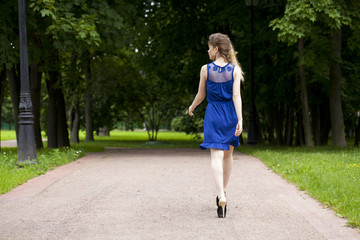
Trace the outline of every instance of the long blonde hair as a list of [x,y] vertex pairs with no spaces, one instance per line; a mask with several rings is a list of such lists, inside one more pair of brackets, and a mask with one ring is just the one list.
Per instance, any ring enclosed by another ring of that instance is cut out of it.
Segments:
[[241,76],[241,81],[244,81],[244,74],[242,70],[241,66],[236,57],[237,53],[234,49],[230,39],[227,35],[219,33],[215,33],[209,36],[208,44],[213,46],[214,47],[218,47],[219,54],[228,62],[229,62],[238,67],[239,67]]

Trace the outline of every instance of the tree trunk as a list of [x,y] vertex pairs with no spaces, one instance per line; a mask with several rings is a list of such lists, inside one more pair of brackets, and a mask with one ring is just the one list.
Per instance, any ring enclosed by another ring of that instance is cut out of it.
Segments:
[[[57,111],[57,131],[58,143],[58,147],[68,147],[70,146],[68,128],[67,124],[66,111],[66,105],[63,93],[62,94],[62,90],[60,87],[55,90],[57,90],[57,94],[56,94],[58,106]],[[61,86],[61,78],[59,78],[59,86]]]
[[33,107],[34,121],[34,132],[35,136],[36,146],[37,149],[41,149],[43,148],[43,144],[41,134],[40,118],[40,114],[41,106],[40,107],[41,99],[41,84],[42,72],[38,72],[38,65],[36,64],[31,64],[30,69],[29,79],[30,81],[30,86],[31,98]]
[[[4,97],[4,92],[6,81],[6,68],[3,68],[0,72],[0,115],[1,116],[1,113],[2,105]],[[0,116],[0,122],[1,121],[1,117]]]
[[294,120],[293,113],[293,109],[289,108],[288,107],[286,114],[286,119],[285,136],[285,144],[288,146],[292,146],[293,142],[294,126]]
[[79,137],[80,119],[80,114],[78,104],[74,105],[76,106],[72,105],[69,111],[70,132],[71,136],[71,142],[75,143],[79,143]]
[[331,128],[330,119],[330,111],[329,109],[328,96],[325,102],[321,104],[320,113],[320,129],[321,127],[320,134],[320,145],[322,145],[323,146],[328,144],[329,133]]
[[99,128],[99,132],[98,135],[101,136],[110,136],[110,132],[106,126]]
[[311,132],[311,128],[309,114],[309,109],[307,93],[307,86],[306,82],[304,64],[302,63],[304,54],[304,42],[303,38],[300,38],[298,42],[299,60],[299,74],[301,90],[300,91],[300,97],[302,112],[302,123],[304,128],[305,144],[307,147],[311,147],[315,146],[313,144]]
[[274,125],[275,120],[274,119],[274,108],[273,106],[269,106],[268,109],[268,122],[267,126],[268,130],[268,134],[269,144],[273,145],[274,143],[275,145],[274,128],[275,128]]
[[47,84],[49,97],[48,121],[48,129],[47,133],[48,137],[48,148],[52,148],[65,147],[70,146],[67,125],[66,119],[65,102],[64,97],[62,93],[61,86],[61,81],[58,71],[49,71],[49,80],[47,80]]
[[322,145],[321,144],[321,140],[320,142],[321,137],[321,133],[320,110],[320,105],[318,104],[313,104],[311,110],[312,108],[312,121],[314,140],[316,146]]
[[264,141],[263,132],[261,128],[260,121],[259,123],[259,118],[257,118],[256,121],[256,127],[257,131],[256,129],[257,139],[257,144],[264,144]]
[[359,146],[360,136],[360,115],[358,112],[358,121],[355,133],[355,141],[354,146]]
[[86,136],[85,141],[94,141],[93,128],[92,109],[92,93],[91,74],[90,63],[90,59],[89,56],[87,60],[86,58],[85,73],[85,81],[87,85],[87,90],[85,96],[86,107],[85,108],[85,113],[86,131]]
[[48,148],[57,148],[58,146],[57,125],[57,112],[56,95],[56,91],[55,86],[57,79],[57,75],[58,75],[57,71],[49,71],[49,78],[50,79],[46,80],[48,92],[48,124],[47,128]]
[[345,139],[343,114],[342,110],[341,99],[341,70],[339,62],[341,61],[341,29],[339,29],[333,36],[331,40],[332,44],[331,51],[332,56],[330,58],[330,73],[329,96],[330,112],[332,139],[332,144],[335,146],[339,146],[344,147],[347,145]]
[[[2,121],[1,122],[2,116],[2,105],[4,97],[4,92],[6,80],[6,69],[4,64],[3,68],[4,67],[0,72],[0,133],[1,133]],[[0,151],[1,149],[1,134],[0,135]]]
[[281,106],[276,107],[276,120],[275,124],[276,128],[276,144],[279,145],[283,145],[283,130],[284,112],[284,106],[282,103]]
[[16,138],[18,141],[19,125],[18,120],[19,112],[19,108],[20,84],[20,78],[16,73],[15,67],[10,68],[12,69],[6,69],[6,73],[8,80],[9,87],[11,99],[12,104],[14,113],[14,121],[16,133]]
[[302,116],[301,111],[298,111],[297,114],[297,124],[296,131],[295,146],[303,146],[305,142],[304,135],[304,130],[302,122]]

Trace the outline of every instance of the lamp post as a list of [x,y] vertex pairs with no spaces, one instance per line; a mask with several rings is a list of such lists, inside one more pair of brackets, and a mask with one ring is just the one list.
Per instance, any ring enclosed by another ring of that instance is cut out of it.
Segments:
[[250,58],[249,56],[250,64],[250,98],[248,122],[248,134],[247,143],[251,145],[253,145],[257,143],[258,138],[256,122],[257,120],[255,102],[254,81],[254,58],[253,54],[254,50],[253,43],[253,24],[254,20],[253,13],[253,8],[257,5],[259,0],[245,0],[246,4],[246,5],[250,7],[250,12],[249,16],[250,20]]
[[38,163],[37,158],[35,142],[34,127],[34,116],[32,112],[32,106],[29,82],[28,58],[27,47],[26,20],[25,4],[25,0],[18,0],[19,29],[20,49],[20,90],[19,119],[19,128],[18,151],[18,164],[27,162],[32,163]]

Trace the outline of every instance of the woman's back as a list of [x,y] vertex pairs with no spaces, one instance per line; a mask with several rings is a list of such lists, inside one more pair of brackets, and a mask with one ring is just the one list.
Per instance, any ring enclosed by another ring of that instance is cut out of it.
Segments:
[[226,102],[232,100],[233,77],[234,65],[229,63],[222,67],[217,65],[214,63],[209,63],[207,66],[207,98],[208,102]]

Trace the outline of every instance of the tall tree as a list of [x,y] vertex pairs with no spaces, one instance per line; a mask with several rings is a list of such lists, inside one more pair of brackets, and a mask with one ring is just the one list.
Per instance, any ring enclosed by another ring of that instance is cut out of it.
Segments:
[[[302,1],[296,1],[288,0],[286,6],[284,16],[280,19],[278,18],[271,22],[270,26],[273,26],[273,29],[279,29],[279,33],[278,36],[280,40],[286,42],[290,45],[297,43],[298,45],[298,54],[299,58],[298,65],[298,71],[300,82],[300,98],[302,113],[302,120],[303,130],[305,137],[305,142],[306,146],[311,147],[313,146],[312,138],[311,133],[311,128],[309,114],[309,109],[307,91],[307,87],[305,75],[304,62],[304,37],[309,34],[310,29],[308,28],[311,26],[310,22],[304,22],[304,19],[308,18],[307,13],[304,9],[308,9],[308,4]],[[295,25],[297,24],[301,27]]]
[[305,143],[307,147],[313,147],[313,144],[311,132],[311,127],[309,113],[309,106],[308,101],[307,86],[306,82],[304,65],[303,61],[304,55],[304,40],[301,36],[298,41],[299,63],[299,71],[300,87],[301,89],[300,94],[300,98],[302,113],[302,121],[304,129]]
[[[332,55],[336,57],[338,62],[341,57],[341,48],[339,48],[339,44],[341,44],[341,35],[339,35],[341,26],[350,24],[351,20],[348,9],[346,9],[346,2],[339,0],[329,0],[320,2],[313,0],[302,0],[298,1],[292,0],[288,0],[287,3],[284,15],[281,19],[278,18],[272,21],[270,25],[275,29],[279,30],[278,38],[282,41],[292,44],[302,38],[315,38],[314,33],[318,33],[322,31],[318,28],[320,27],[326,26],[322,33],[330,36],[335,33],[332,38]],[[333,134],[335,134],[335,138],[333,144],[337,146],[345,146],[345,136],[339,132],[344,132],[344,124],[342,124],[343,115],[341,109],[340,86],[341,72],[333,57],[329,64],[330,74],[330,81],[329,96],[331,121]],[[306,124],[304,121],[304,128]],[[305,136],[307,131],[305,129]]]
[[341,55],[341,28],[336,31],[331,40],[333,45],[331,47],[332,51],[332,55],[330,58],[330,74],[329,95],[329,99],[331,120],[332,142],[333,146],[341,146],[343,147],[347,145],[345,139],[345,131],[343,113],[342,109],[341,92],[341,78],[342,78],[340,65]]
[[38,64],[31,64],[30,67],[30,73],[29,71],[30,86],[31,98],[33,107],[34,121],[34,132],[35,136],[36,148],[39,149],[43,148],[43,144],[41,135],[40,116],[41,108],[40,110],[41,96],[41,86],[42,74],[43,73],[38,70]]

